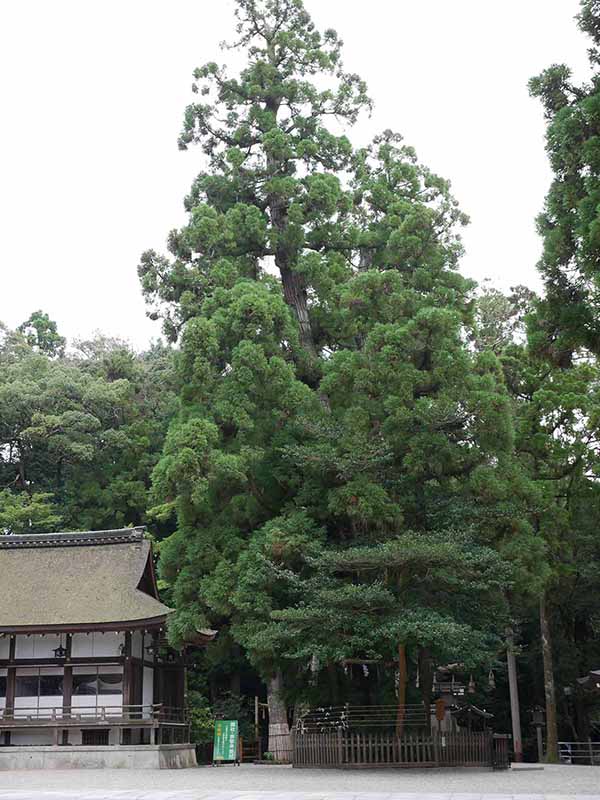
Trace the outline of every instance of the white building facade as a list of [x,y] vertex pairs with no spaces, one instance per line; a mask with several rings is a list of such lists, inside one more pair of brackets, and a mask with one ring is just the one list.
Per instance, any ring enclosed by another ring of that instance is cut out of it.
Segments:
[[160,601],[153,569],[151,546],[141,528],[112,531],[16,536],[0,536],[0,770],[4,754],[17,748],[60,748],[62,762],[69,748],[99,748],[182,747],[189,741],[185,710],[185,672],[182,656],[166,645],[165,630],[169,609]]

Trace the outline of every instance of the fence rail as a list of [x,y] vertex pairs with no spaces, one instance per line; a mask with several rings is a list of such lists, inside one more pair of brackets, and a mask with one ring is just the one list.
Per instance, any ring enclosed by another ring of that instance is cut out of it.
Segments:
[[357,732],[338,729],[337,731],[320,733],[295,731],[293,735],[293,766],[298,767],[328,767],[359,768],[389,766],[397,767],[480,766],[508,767],[508,738],[495,736],[491,732],[412,734],[400,736],[382,732]]
[[375,731],[395,727],[400,724],[405,728],[423,728],[429,725],[429,716],[422,704],[407,705],[369,706],[350,705],[315,708],[305,713],[297,722],[296,728],[304,733],[318,733],[342,729],[367,728]]
[[582,742],[572,742],[560,741],[558,744],[558,750],[560,761],[564,763],[600,766],[600,742],[594,742],[590,741]]
[[171,707],[160,704],[144,705],[78,706],[61,706],[44,708],[34,707],[21,707],[0,709],[0,730],[21,727],[42,727],[87,725],[91,724],[112,725],[165,725],[169,726],[176,725],[186,726],[188,724],[187,715],[184,709]]

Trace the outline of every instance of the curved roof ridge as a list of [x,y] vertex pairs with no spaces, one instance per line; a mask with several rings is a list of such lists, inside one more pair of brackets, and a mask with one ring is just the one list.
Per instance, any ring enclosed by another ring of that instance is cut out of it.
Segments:
[[119,544],[131,542],[142,542],[145,531],[145,526],[135,526],[137,527],[94,531],[79,531],[9,535],[0,535],[0,549],[55,547],[73,546]]

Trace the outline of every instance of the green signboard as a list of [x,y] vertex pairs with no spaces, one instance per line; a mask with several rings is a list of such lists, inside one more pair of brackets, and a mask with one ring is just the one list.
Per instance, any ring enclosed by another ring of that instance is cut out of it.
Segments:
[[238,761],[238,720],[216,720],[214,733],[213,762],[222,761]]

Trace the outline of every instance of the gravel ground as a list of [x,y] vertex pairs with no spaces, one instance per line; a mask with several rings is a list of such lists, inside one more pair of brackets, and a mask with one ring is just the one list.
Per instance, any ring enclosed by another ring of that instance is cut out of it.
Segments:
[[30,798],[103,800],[261,800],[376,800],[482,800],[490,797],[496,800],[508,800],[519,795],[519,800],[561,799],[593,795],[600,800],[600,767],[572,766],[547,766],[541,771],[497,772],[475,769],[405,770],[369,770],[359,771],[296,769],[289,767],[245,765],[241,767],[227,766],[183,770],[145,771],[130,770],[14,771],[0,773],[0,800],[26,800]]

